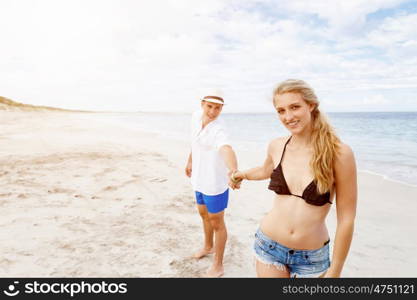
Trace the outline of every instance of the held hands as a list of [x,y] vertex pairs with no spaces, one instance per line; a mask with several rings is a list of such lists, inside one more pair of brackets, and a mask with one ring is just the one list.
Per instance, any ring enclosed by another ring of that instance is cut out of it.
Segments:
[[240,186],[243,179],[245,178],[242,172],[235,170],[237,171],[233,171],[229,172],[229,185],[233,190],[236,189],[240,189]]

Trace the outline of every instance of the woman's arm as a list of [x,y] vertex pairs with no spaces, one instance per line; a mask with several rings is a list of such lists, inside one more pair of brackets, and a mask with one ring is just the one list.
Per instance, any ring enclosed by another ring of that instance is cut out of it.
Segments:
[[335,179],[336,199],[337,225],[333,250],[332,262],[330,267],[324,277],[340,277],[344,263],[350,248],[354,229],[354,223],[356,214],[357,198],[357,178],[355,158],[352,151],[349,146],[343,144],[341,147],[340,152],[335,162]]
[[233,178],[237,180],[238,181],[240,181],[244,179],[249,180],[264,180],[270,177],[272,172],[274,168],[274,163],[272,157],[272,152],[275,145],[274,141],[269,144],[267,152],[267,156],[265,160],[263,165],[242,171],[236,171],[236,172],[232,174]]

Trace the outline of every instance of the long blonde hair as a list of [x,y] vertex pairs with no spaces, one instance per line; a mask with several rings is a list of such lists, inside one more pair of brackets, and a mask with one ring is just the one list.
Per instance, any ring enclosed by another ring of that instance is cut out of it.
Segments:
[[279,84],[275,89],[273,93],[273,100],[275,103],[275,96],[286,93],[297,93],[301,95],[303,99],[307,104],[314,105],[314,109],[311,113],[312,119],[312,130],[311,139],[313,147],[313,155],[310,161],[310,166],[313,171],[314,179],[317,185],[318,192],[322,194],[332,189],[334,182],[334,164],[340,145],[340,140],[324,114],[319,109],[319,101],[312,88],[303,80],[289,79]]

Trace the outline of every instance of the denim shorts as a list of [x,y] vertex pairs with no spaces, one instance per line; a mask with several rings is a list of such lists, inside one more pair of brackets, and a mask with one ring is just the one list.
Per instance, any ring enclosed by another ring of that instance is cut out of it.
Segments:
[[207,209],[209,213],[217,213],[223,211],[226,207],[227,209],[229,194],[229,190],[227,187],[226,191],[220,194],[216,195],[206,195],[200,192],[196,191],[195,192],[196,200],[197,204],[202,205],[206,205]]
[[288,248],[267,237],[259,228],[255,234],[254,250],[256,258],[262,263],[275,266],[278,270],[288,270],[290,274],[290,277],[318,277],[326,271],[330,267],[329,250],[329,242],[326,242],[323,247],[315,250],[300,250]]

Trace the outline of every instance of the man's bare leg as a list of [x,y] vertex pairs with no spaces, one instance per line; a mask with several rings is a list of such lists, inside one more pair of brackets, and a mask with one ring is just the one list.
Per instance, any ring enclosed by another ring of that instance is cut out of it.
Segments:
[[197,204],[198,210],[203,222],[204,238],[204,244],[203,248],[197,251],[193,256],[193,258],[200,259],[206,256],[206,255],[214,253],[213,244],[213,238],[214,232],[209,219],[209,215],[207,209],[205,205],[201,205]]
[[208,277],[220,277],[224,274],[223,259],[226,241],[227,239],[227,231],[226,226],[224,220],[224,211],[217,213],[213,214],[209,213],[210,224],[213,229],[214,233],[214,247],[215,253],[213,263],[205,275]]

